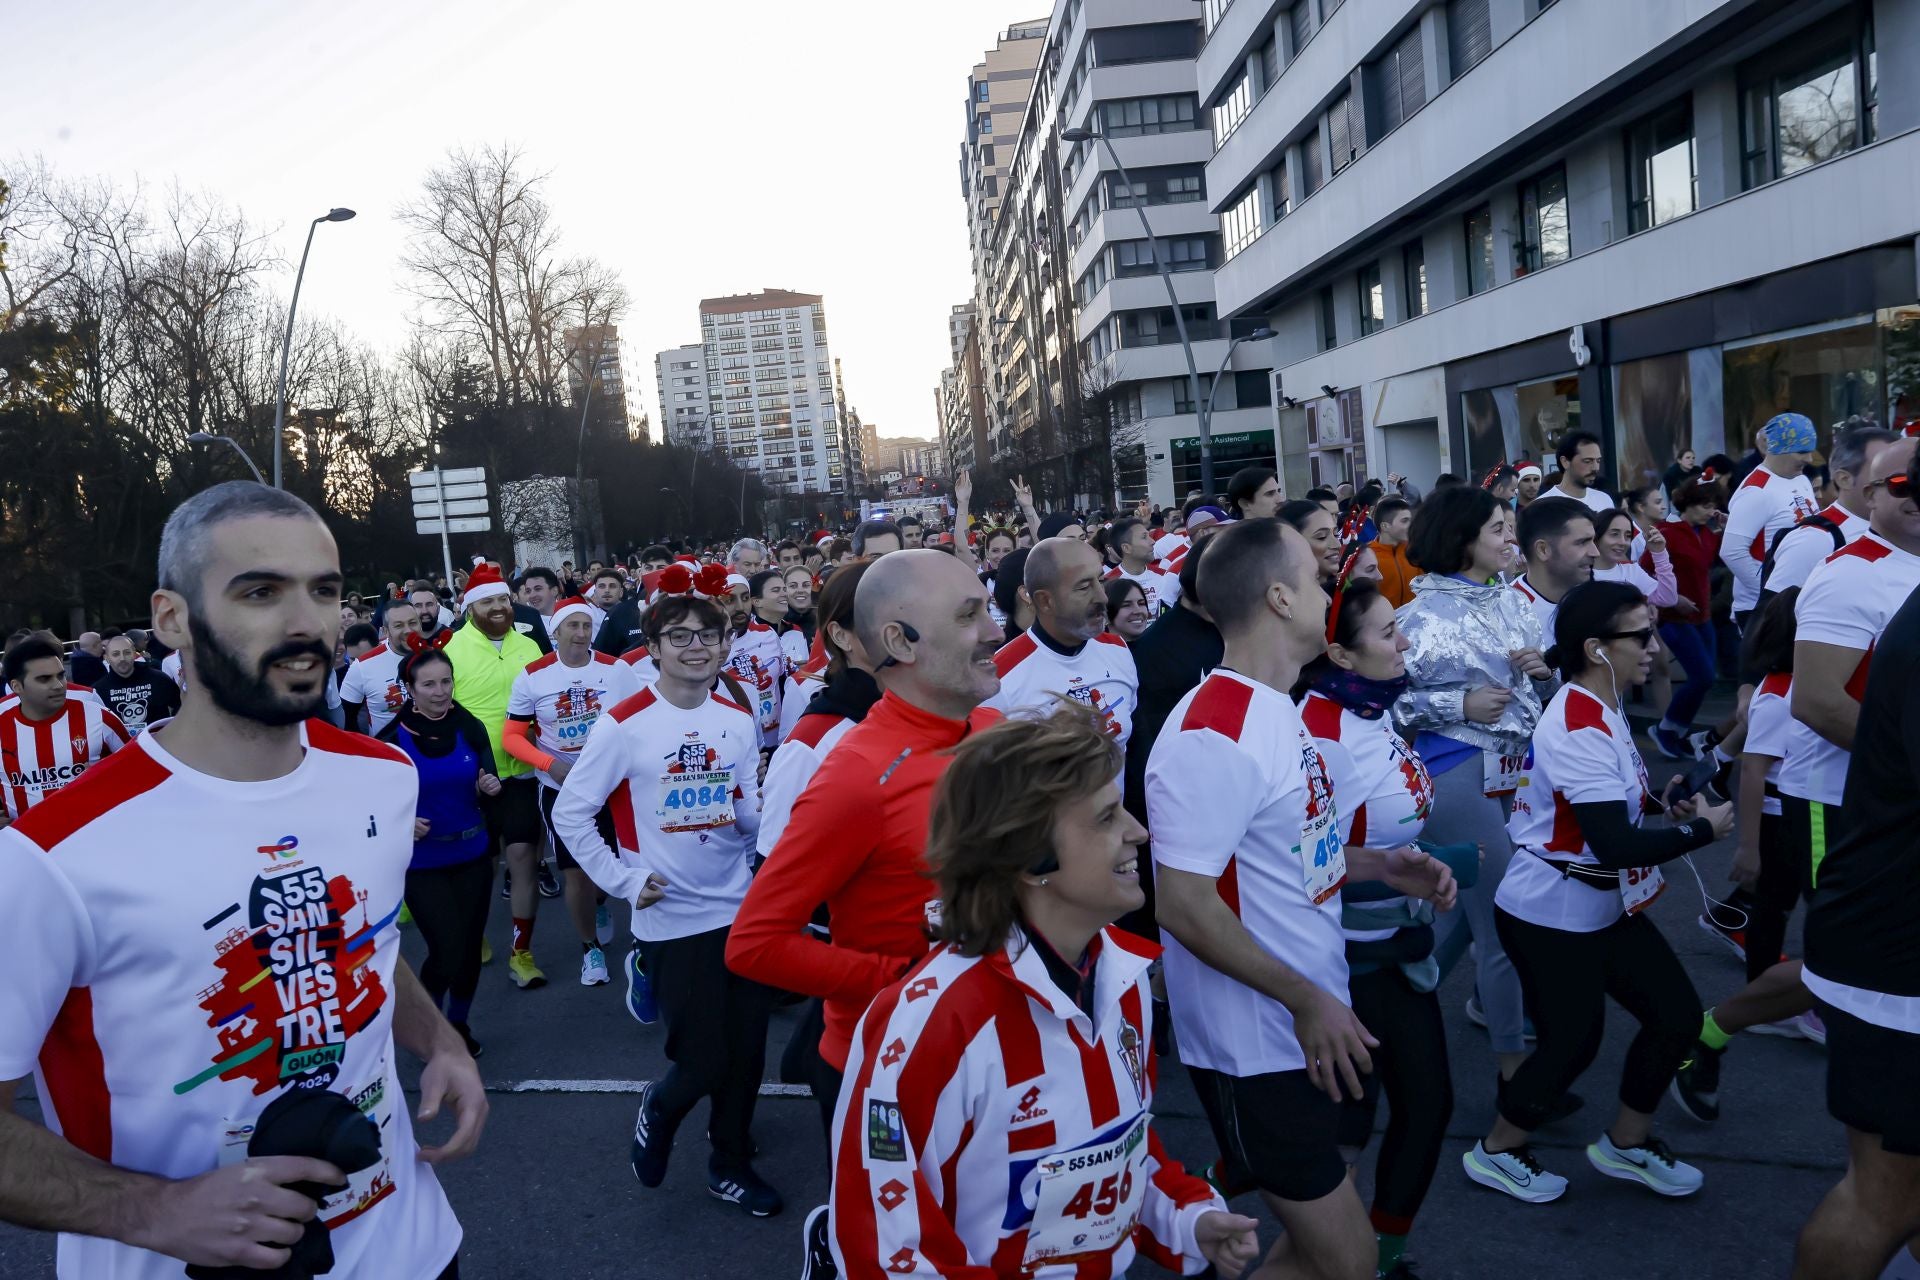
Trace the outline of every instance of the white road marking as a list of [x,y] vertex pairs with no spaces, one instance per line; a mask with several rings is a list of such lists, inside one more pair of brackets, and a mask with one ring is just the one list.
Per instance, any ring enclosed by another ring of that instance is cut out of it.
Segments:
[[[644,1080],[538,1079],[488,1082],[488,1091],[504,1093],[562,1093],[639,1095],[650,1081]],[[778,1097],[811,1098],[814,1094],[809,1086],[764,1081],[759,1088],[759,1097]]]

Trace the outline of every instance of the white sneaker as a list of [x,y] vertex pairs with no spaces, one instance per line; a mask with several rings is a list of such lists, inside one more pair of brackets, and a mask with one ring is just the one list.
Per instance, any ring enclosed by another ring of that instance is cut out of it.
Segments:
[[1827,1040],[1827,1032],[1823,1021],[1816,1011],[1809,1010],[1798,1017],[1802,1036],[1809,1041],[1825,1047]]
[[1473,1149],[1462,1156],[1463,1168],[1470,1180],[1528,1203],[1546,1203],[1558,1199],[1566,1189],[1568,1179],[1543,1169],[1527,1145],[1499,1153],[1487,1153],[1482,1142],[1477,1142]]
[[1813,1041],[1820,1044],[1825,1044],[1825,1029],[1815,1013],[1809,1011],[1803,1014],[1773,1022],[1753,1025],[1745,1029],[1748,1034],[1781,1038]]
[[582,958],[580,982],[584,986],[602,985],[610,982],[610,975],[603,952],[600,947],[596,946],[586,951]]
[[1604,1131],[1600,1138],[1586,1149],[1587,1157],[1595,1169],[1610,1177],[1640,1182],[1660,1195],[1674,1197],[1691,1195],[1702,1186],[1703,1176],[1697,1168],[1677,1160],[1661,1139],[1650,1137],[1641,1145],[1629,1148],[1618,1148]]

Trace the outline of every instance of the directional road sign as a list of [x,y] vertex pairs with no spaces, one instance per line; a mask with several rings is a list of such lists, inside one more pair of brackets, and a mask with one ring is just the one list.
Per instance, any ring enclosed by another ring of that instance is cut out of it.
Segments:
[[[454,517],[485,516],[489,513],[489,505],[484,497],[469,500],[449,501],[445,504],[445,515]],[[440,503],[431,501],[416,501],[412,508],[417,520],[438,520],[443,514]]]
[[424,489],[433,490],[442,482],[450,489],[454,486],[462,484],[484,483],[486,476],[485,469],[480,467],[443,469],[437,473],[432,469],[409,473],[409,483],[414,490]]
[[442,521],[438,519],[425,519],[416,521],[417,533],[424,535],[440,535],[444,533],[465,533],[486,532],[491,529],[490,519],[484,516],[462,518],[458,517]]

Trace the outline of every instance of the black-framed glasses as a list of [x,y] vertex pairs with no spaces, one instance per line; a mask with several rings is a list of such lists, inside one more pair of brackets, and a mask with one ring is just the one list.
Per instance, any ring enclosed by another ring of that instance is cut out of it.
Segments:
[[689,648],[697,637],[702,645],[710,647],[717,646],[721,639],[721,630],[716,628],[695,629],[680,627],[666,629],[662,637],[670,647],[677,649]]
[[1628,639],[1636,641],[1643,647],[1650,646],[1657,634],[1656,628],[1650,626],[1644,629],[1629,631],[1620,631],[1605,633],[1597,638],[1605,640],[1617,640]]

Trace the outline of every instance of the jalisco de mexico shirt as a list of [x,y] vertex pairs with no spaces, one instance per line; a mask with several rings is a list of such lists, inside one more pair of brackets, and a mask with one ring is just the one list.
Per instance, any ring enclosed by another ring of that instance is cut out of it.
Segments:
[[1009,715],[1022,714],[1044,716],[1052,712],[1056,695],[1076,701],[1097,711],[1108,732],[1124,747],[1130,735],[1133,713],[1137,704],[1139,681],[1133,657],[1124,640],[1111,633],[1101,633],[1071,654],[1064,653],[1035,626],[1001,647],[993,659],[1001,681],[998,692],[981,704]]
[[[632,903],[654,872],[669,886],[660,901],[632,913],[632,933],[640,941],[660,941],[698,934],[730,925],[751,881],[751,862],[759,816],[759,735],[749,711],[721,695],[713,694],[697,709],[680,709],[650,687],[610,708],[569,772],[555,803],[552,824],[583,871],[601,888]],[[596,826],[596,817],[603,807],[610,808],[618,849],[609,848]]]
[[[395,924],[411,854],[417,778],[405,756],[386,744],[312,720],[300,728],[305,754],[293,772],[269,781],[232,783],[182,765],[151,731],[1,834],[0,838],[0,1079],[34,1075],[48,1124],[77,1148],[120,1167],[178,1180],[244,1157],[250,1122],[288,1088],[327,1088],[354,1102],[381,1128],[382,1158],[322,1204],[341,1276],[433,1277],[454,1257],[462,1232],[430,1169],[420,1158],[394,1058],[392,1024],[400,935]],[[61,1236],[59,1270],[62,1280],[179,1280],[182,1263],[98,1237]]]
[[[1815,642],[1860,652],[1860,658],[1845,687],[1856,703],[1863,697],[1871,655],[1886,625],[1920,582],[1920,558],[1897,548],[1870,529],[1813,569],[1796,603],[1796,642]],[[1851,753],[1830,742],[1796,719],[1790,729],[1787,753],[1778,784],[1784,794],[1832,806],[1841,804]],[[1790,700],[1804,689],[1804,681],[1796,681]]]
[[369,719],[368,735],[375,736],[396,716],[406,701],[407,691],[398,674],[402,656],[384,641],[349,664],[339,686],[340,698],[343,703],[365,706]]
[[[556,653],[548,654],[529,664],[513,683],[508,702],[508,718],[535,723],[537,747],[549,756],[577,757],[602,713],[638,691],[640,685],[632,667],[604,654],[589,650],[589,660],[582,667],[567,667]],[[544,769],[535,771],[542,785],[552,790],[559,786]]]
[[[1331,783],[1322,758],[1289,696],[1221,667],[1176,704],[1152,749],[1146,768],[1146,798],[1154,864],[1217,879],[1218,893],[1257,944],[1323,991],[1350,1004],[1338,890],[1345,879],[1345,861]],[[1290,1012],[1280,1002],[1205,964],[1168,933],[1164,969],[1180,1056],[1185,1063],[1240,1077],[1305,1068]]]
[[1721,546],[1721,558],[1734,575],[1733,609],[1737,612],[1752,610],[1758,603],[1762,565],[1773,537],[1818,510],[1810,480],[1804,474],[1788,479],[1772,473],[1763,463],[1752,471],[1729,498],[1727,522]]
[[1594,932],[1614,923],[1628,907],[1628,894],[1633,894],[1635,911],[1654,898],[1664,883],[1657,868],[1636,868],[1622,874],[1619,893],[1568,877],[1542,859],[1597,865],[1572,806],[1580,803],[1622,801],[1636,826],[1651,803],[1645,766],[1633,743],[1631,728],[1621,714],[1578,685],[1566,684],[1550,700],[1535,729],[1507,829],[1516,851],[1496,893],[1498,907],[1534,925],[1573,932]]
[[0,714],[0,793],[4,794],[6,816],[12,821],[74,781],[109,753],[125,747],[131,736],[117,716],[96,702],[69,697],[61,711],[44,720],[29,719],[17,697]]

